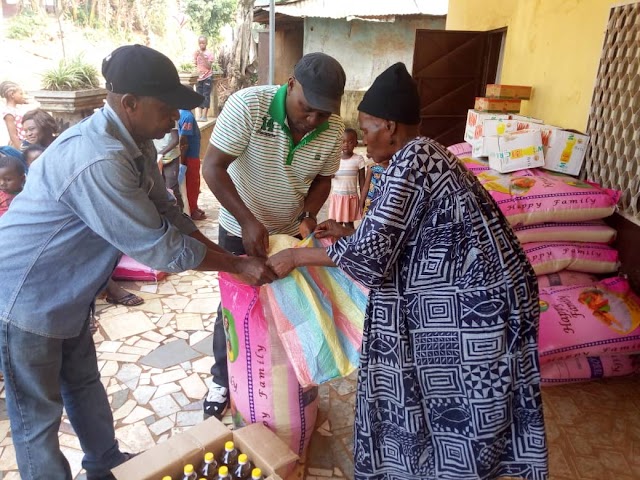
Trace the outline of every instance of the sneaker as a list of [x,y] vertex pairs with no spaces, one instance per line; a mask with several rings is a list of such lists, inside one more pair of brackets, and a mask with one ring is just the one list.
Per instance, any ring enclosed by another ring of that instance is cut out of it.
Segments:
[[222,386],[212,381],[211,382],[208,393],[203,403],[204,415],[205,419],[213,416],[220,420],[224,414],[229,403],[228,394],[228,388]]
[[[97,475],[87,472],[86,477],[87,480],[117,480],[115,476],[110,472],[108,474],[104,475]],[[129,453],[123,452],[125,459],[122,463],[123,463],[129,460],[137,455],[137,453]]]

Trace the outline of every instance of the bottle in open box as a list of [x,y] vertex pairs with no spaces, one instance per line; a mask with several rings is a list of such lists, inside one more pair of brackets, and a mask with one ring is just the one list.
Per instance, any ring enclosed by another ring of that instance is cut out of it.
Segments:
[[203,478],[207,480],[216,480],[217,476],[217,469],[218,465],[212,452],[207,452],[204,456],[204,460],[202,465],[199,471],[199,478]]
[[252,467],[246,454],[240,454],[238,457],[238,463],[233,472],[233,476],[234,480],[249,480],[251,475]]
[[261,469],[259,468],[254,468],[252,471],[251,476],[251,480],[264,480]]
[[222,460],[222,464],[227,466],[230,472],[233,472],[237,464],[238,460],[238,452],[235,446],[233,441],[227,441],[225,444],[225,449],[223,453]]
[[183,469],[183,475],[182,480],[197,480],[197,475],[195,471],[194,466],[191,464],[186,464]]
[[231,476],[229,474],[229,470],[227,466],[223,465],[224,466],[219,467],[217,480],[231,480]]

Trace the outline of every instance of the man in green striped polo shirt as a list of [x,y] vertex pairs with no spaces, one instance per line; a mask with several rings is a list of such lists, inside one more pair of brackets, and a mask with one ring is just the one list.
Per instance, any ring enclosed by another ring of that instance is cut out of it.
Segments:
[[[230,96],[217,120],[203,164],[203,177],[221,204],[218,245],[234,253],[266,257],[271,234],[287,234],[304,238],[316,228],[316,215],[327,199],[331,189],[331,177],[339,168],[341,140],[345,125],[338,116],[346,78],[343,68],[333,57],[322,53],[311,53],[304,56],[295,66],[293,74],[285,85],[249,87]],[[211,370],[212,382],[204,407],[205,415],[222,416],[228,402],[228,377],[226,359],[226,342],[220,309],[214,330],[213,347],[215,362]]]

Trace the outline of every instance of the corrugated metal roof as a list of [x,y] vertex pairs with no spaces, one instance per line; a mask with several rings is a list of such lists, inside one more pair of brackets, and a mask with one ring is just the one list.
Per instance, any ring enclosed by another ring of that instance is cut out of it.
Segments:
[[[448,0],[395,0],[391,1],[383,0],[293,0],[276,1],[275,12],[296,17],[343,18],[355,18],[380,17],[400,15],[426,15],[439,16],[446,15],[448,11]],[[257,8],[269,9],[269,0],[258,0],[254,3]]]

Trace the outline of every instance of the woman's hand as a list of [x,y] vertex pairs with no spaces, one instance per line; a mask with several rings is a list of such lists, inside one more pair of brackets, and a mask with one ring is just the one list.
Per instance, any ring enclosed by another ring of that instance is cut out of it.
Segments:
[[352,235],[355,231],[353,229],[343,226],[339,224],[334,220],[328,220],[323,222],[316,227],[315,232],[316,237],[320,239],[323,238],[330,238],[334,240],[346,236]]
[[291,248],[280,251],[267,259],[266,265],[272,269],[279,278],[283,278],[296,268],[295,257],[295,249]]

